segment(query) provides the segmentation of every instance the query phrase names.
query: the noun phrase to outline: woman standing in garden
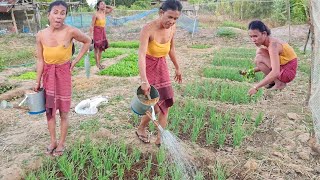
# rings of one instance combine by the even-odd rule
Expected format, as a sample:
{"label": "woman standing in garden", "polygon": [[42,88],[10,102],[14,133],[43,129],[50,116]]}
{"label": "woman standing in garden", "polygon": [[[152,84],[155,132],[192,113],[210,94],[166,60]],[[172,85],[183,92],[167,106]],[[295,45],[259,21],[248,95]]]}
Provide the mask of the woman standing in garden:
{"label": "woman standing in garden", "polygon": [[104,1],[100,0],[99,0],[96,5],[96,12],[93,16],[92,19],[92,23],[90,29],[90,35],[93,40],[94,46],[94,53],[96,62],[96,66],[101,70],[105,68],[102,64],[101,66],[101,61],[102,51],[106,51],[104,50],[108,48],[108,42],[106,36],[106,28],[105,30],[106,24],[106,15],[112,12],[113,8],[110,6],[106,5]]}
{"label": "woman standing in garden", "polygon": [[[144,26],[141,31],[140,36],[140,45],[138,53],[139,57],[139,66],[141,82],[141,88],[144,92],[146,94],[150,93],[150,85],[152,85],[159,91],[160,99],[155,108],[156,113],[158,114],[158,118],[160,125],[164,128],[166,128],[169,109],[173,104],[173,98],[174,94],[169,75],[168,65],[165,58],[168,54],[175,68],[175,80],[180,83],[182,82],[182,78],[175,52],[174,35],[176,31],[176,22],[181,13],[182,5],[178,0],[166,0],[161,6],[159,12],[159,17]],[[136,133],[139,139],[145,143],[150,143],[149,136],[146,129],[149,123],[150,119],[147,115],[143,116],[143,117]],[[161,143],[160,134],[159,132],[155,144],[159,146]]]}
{"label": "woman standing in garden", "polygon": [[[47,148],[47,154],[52,154],[55,156],[59,156],[63,154],[64,150],[68,127],[68,112],[70,111],[71,97],[71,72],[75,65],[88,50],[91,42],[90,38],[79,30],[64,24],[64,21],[67,15],[68,9],[67,4],[63,1],[55,1],[50,4],[48,11],[49,27],[38,32],[36,37],[37,59],[37,75],[36,84],[34,87],[35,92],[39,90],[41,81],[42,80],[45,91],[46,105],[46,114],[51,141],[51,142]],[[71,61],[72,55],[73,39],[83,43],[83,45],[79,53],[74,60]],[[59,110],[61,121],[61,136],[59,141],[57,144],[56,135],[56,117],[55,119],[56,110]]]}
{"label": "woman standing in garden", "polygon": [[259,49],[257,50],[255,60],[256,67],[254,69],[255,73],[261,71],[265,74],[265,78],[263,79],[255,85],[248,91],[249,95],[252,95],[258,92],[259,88],[267,85],[272,86],[276,90],[285,88],[287,83],[291,82],[295,78],[297,67],[297,56],[295,52],[291,46],[287,43],[279,39],[270,36],[271,32],[269,28],[262,22],[258,20],[250,22],[248,29],[249,29],[249,35],[251,39]]}

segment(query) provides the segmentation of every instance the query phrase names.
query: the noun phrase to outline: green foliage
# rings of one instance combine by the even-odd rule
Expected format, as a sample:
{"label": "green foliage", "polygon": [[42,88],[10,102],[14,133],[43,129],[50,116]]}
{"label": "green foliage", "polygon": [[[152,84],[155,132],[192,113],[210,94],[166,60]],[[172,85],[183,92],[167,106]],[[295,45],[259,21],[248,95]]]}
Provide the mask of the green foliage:
{"label": "green foliage", "polygon": [[[125,53],[125,50],[124,49],[110,48],[108,49],[104,52],[102,53],[102,57],[101,61],[104,61],[106,57],[107,58],[113,58],[121,55]],[[89,56],[90,58],[90,65],[92,66],[96,65],[96,62],[94,56],[94,52],[90,52]],[[83,57],[76,65],[76,67],[84,67],[84,58],[86,57]]]}
{"label": "green foliage", "polygon": [[192,4],[200,4],[205,2],[205,0],[189,0],[188,2]]}
{"label": "green foliage", "polygon": [[115,48],[138,48],[139,46],[139,42],[137,41],[118,41],[116,42],[111,42],[109,45],[110,47]]}
{"label": "green foliage", "polygon": [[307,12],[306,12],[308,5],[308,1],[306,0],[290,0],[291,8],[292,21],[296,23],[305,23],[307,20]]}
{"label": "green foliage", "polygon": [[248,59],[244,58],[240,58],[224,57],[220,57],[218,56],[214,58],[211,65],[220,66],[236,67],[243,68],[252,67],[253,65],[252,61]]}
{"label": "green foliage", "polygon": [[[251,119],[252,112],[240,113],[235,112],[229,113],[218,112],[215,108],[209,107],[200,101],[194,102],[191,100],[186,100],[188,101],[178,104],[176,103],[170,110],[169,114],[169,118],[175,120],[168,124],[168,129],[184,139],[190,139],[192,142],[206,146],[222,147],[226,145],[233,146],[239,146],[243,142],[244,138],[252,133],[255,128],[257,123]],[[256,118],[259,124],[263,121],[263,115],[264,114],[260,113]]]}
{"label": "green foliage", "polygon": [[284,25],[288,18],[286,5],[286,1],[280,0],[274,0],[272,5],[272,9],[271,18],[277,22],[278,23],[282,25]]}
{"label": "green foliage", "polygon": [[116,64],[113,65],[99,72],[100,75],[105,75],[118,76],[122,77],[135,76],[139,74],[138,63],[137,64],[138,55],[136,54],[130,54],[130,55],[126,57]]}
{"label": "green foliage", "polygon": [[216,68],[218,67],[213,67],[209,68],[205,68],[203,72],[205,77],[212,78],[228,79],[231,80],[238,81],[240,82],[245,81],[245,78],[238,73],[240,72],[236,69],[235,69],[224,67]]}
{"label": "green foliage", "polygon": [[207,80],[206,81],[186,84],[188,85],[186,87],[183,95],[190,96],[197,98],[200,98],[212,100],[216,100],[224,102],[229,102],[233,104],[245,104],[253,102],[255,102],[262,97],[263,91],[259,89],[258,93],[253,96],[252,97],[248,95],[248,91],[250,87],[251,86],[242,84],[234,83],[233,84],[223,81],[216,81],[214,82]]}
{"label": "green foliage", "polygon": [[24,48],[26,49],[21,49],[18,51],[17,51],[10,53],[0,50],[0,66],[7,66],[16,65],[27,62],[31,62],[29,61],[34,58],[34,50],[31,48]]}
{"label": "green foliage", "polygon": [[255,1],[257,2],[251,1],[229,1],[227,2],[217,3],[216,8],[215,6],[216,11],[215,11],[217,15],[232,15],[233,18],[242,19],[251,19],[258,18],[262,19],[268,17],[269,17],[270,14],[272,9],[271,5],[273,5],[269,2],[263,2]]}
{"label": "green foliage", "polygon": [[216,33],[218,37],[223,37],[232,38],[236,37],[236,33],[233,29],[226,27],[220,27],[218,28]]}
{"label": "green foliage", "polygon": [[[274,25],[284,25],[288,20],[288,6],[287,1],[281,0],[275,0],[267,2],[259,1],[242,1],[230,1],[218,2],[213,4],[206,7],[209,12],[215,12],[216,16],[223,15],[227,15],[231,17],[236,20],[238,19],[245,20],[260,19],[264,20],[266,19],[270,21]],[[308,0],[290,0],[291,20],[292,22],[298,24],[307,22],[307,14]]]}
{"label": "green foliage", "polygon": [[[143,153],[137,148],[131,147],[121,142],[107,142],[109,141],[98,142],[92,141],[88,136],[84,141],[77,141],[65,151],[63,156],[55,158],[48,157],[44,159],[41,167],[38,170],[26,172],[25,180],[32,180],[37,179],[44,180],[51,179],[49,180],[58,179],[139,179],[143,180],[148,179],[174,179],[171,177],[176,177],[181,180],[181,171],[172,164],[167,162],[164,149],[160,149],[157,153]],[[198,174],[203,174],[200,169]]]}
{"label": "green foliage", "polygon": [[230,21],[223,21],[221,25],[223,27],[232,27],[241,29],[246,30],[247,28],[247,26],[238,22]]}
{"label": "green foliage", "polygon": [[214,175],[213,179],[218,180],[226,180],[227,178],[226,168],[220,163],[217,161],[215,165],[214,171],[213,175],[214,173]]}
{"label": "green foliage", "polygon": [[14,79],[21,80],[35,80],[37,75],[37,73],[33,71],[32,72],[28,72],[21,74],[18,76],[11,77]]}
{"label": "green foliage", "polygon": [[0,87],[0,94],[2,94],[14,88],[15,88],[15,86],[10,84],[2,84]]}
{"label": "green foliage", "polygon": [[190,46],[190,48],[199,49],[206,49],[212,47],[211,45],[203,44],[194,44]]}
{"label": "green foliage", "polygon": [[251,49],[238,47],[234,47],[230,48],[223,48],[215,52],[213,62],[212,60],[212,65],[219,66],[235,67],[239,68],[243,68],[247,69],[249,67],[253,67],[254,65],[252,60],[251,60],[255,55],[255,49]]}

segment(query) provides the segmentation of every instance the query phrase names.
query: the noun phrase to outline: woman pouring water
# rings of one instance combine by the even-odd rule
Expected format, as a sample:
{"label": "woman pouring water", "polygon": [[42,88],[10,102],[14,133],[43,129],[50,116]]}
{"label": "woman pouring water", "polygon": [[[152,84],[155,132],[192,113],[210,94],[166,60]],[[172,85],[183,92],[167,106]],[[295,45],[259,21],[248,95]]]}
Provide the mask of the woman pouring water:
{"label": "woman pouring water", "polygon": [[[67,15],[68,7],[64,1],[56,1],[49,4],[48,15],[50,26],[38,32],[36,37],[37,53],[37,77],[36,84],[34,88],[35,92],[39,90],[41,81],[42,80],[45,91],[46,105],[46,114],[51,141],[47,148],[46,154],[52,154],[55,156],[59,156],[63,154],[65,148],[65,144],[68,127],[68,112],[70,111],[71,97],[71,72],[75,65],[88,50],[91,42],[90,38],[79,30],[64,24],[64,21]],[[83,43],[83,45],[79,53],[74,60],[71,61],[72,55],[73,39]],[[56,139],[56,117],[55,119],[56,110],[59,110],[61,121],[61,137],[58,143]]]}
{"label": "woman pouring water", "polygon": [[[155,110],[158,115],[158,120],[162,128],[166,128],[169,109],[174,103],[173,98],[174,94],[169,75],[169,71],[167,66],[166,57],[168,54],[175,68],[175,80],[180,83],[182,82],[182,78],[175,52],[174,35],[176,31],[176,22],[181,13],[182,5],[178,0],[167,0],[160,6],[159,16],[158,18],[145,25],[140,32],[140,44],[138,53],[139,57],[139,66],[141,82],[141,88],[144,92],[145,96],[150,93],[150,85],[153,85],[158,91],[160,95],[160,101],[155,105]],[[141,122],[136,133],[139,139],[145,143],[150,143],[149,136],[147,133],[147,127],[151,119],[146,115],[142,117]],[[160,132],[158,135],[155,144],[159,146],[161,145]]]}

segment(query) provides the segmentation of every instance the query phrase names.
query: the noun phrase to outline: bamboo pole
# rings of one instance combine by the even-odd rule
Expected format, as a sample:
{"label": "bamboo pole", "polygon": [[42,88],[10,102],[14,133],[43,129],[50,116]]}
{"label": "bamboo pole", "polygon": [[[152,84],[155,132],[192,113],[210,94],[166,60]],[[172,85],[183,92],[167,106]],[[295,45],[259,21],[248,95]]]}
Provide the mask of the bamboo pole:
{"label": "bamboo pole", "polygon": [[288,17],[287,21],[288,19],[288,29],[289,33],[288,31],[289,36],[288,43],[290,43],[291,37],[291,11],[290,13],[291,9],[290,4],[290,0],[287,0],[287,5]]}
{"label": "bamboo pole", "polygon": [[25,11],[27,10],[24,10],[24,14],[25,14],[28,26],[29,30],[29,32],[33,32],[32,31],[30,23],[27,12]]}
{"label": "bamboo pole", "polygon": [[12,7],[11,11],[11,15],[13,22],[13,24],[16,34],[18,34],[18,31],[15,18],[14,15],[14,11]]}

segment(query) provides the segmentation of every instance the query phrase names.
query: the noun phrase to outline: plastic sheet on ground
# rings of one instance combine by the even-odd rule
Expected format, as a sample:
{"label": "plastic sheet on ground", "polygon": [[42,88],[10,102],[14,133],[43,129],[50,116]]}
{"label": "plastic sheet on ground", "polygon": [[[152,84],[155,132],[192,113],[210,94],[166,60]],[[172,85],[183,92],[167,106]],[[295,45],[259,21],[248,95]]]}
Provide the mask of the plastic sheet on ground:
{"label": "plastic sheet on ground", "polygon": [[105,104],[108,103],[108,97],[106,96],[97,96],[95,97],[81,101],[75,108],[75,112],[79,114],[90,115],[96,114],[98,112],[98,108],[101,104]]}

